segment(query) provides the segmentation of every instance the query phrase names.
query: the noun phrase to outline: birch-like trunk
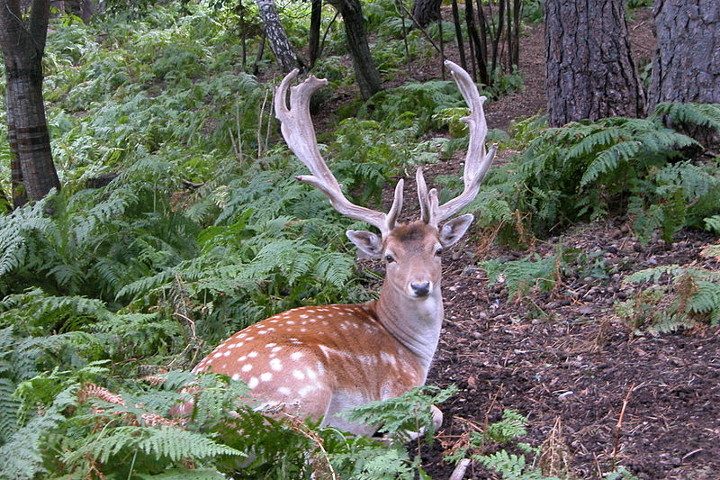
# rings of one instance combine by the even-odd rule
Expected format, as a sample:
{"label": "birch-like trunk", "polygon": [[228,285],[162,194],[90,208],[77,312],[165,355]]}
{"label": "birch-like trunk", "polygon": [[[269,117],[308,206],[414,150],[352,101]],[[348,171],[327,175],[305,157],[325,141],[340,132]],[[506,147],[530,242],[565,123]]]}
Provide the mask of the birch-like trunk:
{"label": "birch-like trunk", "polygon": [[285,73],[288,73],[294,69],[303,66],[288,39],[284,28],[281,23],[277,10],[275,6],[274,0],[256,0],[267,39],[276,58]]}

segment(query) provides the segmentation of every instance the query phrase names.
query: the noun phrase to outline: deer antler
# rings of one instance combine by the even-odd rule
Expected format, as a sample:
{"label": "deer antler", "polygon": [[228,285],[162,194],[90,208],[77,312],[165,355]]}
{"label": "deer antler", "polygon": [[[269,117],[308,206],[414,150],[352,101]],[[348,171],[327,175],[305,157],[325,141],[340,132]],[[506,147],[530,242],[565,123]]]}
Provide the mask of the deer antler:
{"label": "deer antler", "polygon": [[460,195],[442,205],[438,205],[437,189],[428,190],[421,168],[417,169],[416,176],[417,189],[421,210],[421,219],[431,225],[437,227],[439,223],[452,216],[470,203],[478,194],[480,185],[491,164],[497,149],[497,145],[493,145],[487,154],[484,141],[488,131],[483,108],[486,96],[480,96],[477,87],[467,72],[453,62],[446,59],[445,63],[470,109],[470,114],[462,119],[469,126],[469,143],[466,155],[463,175],[464,189]]}
{"label": "deer antler", "polygon": [[364,221],[378,228],[384,238],[394,227],[402,206],[404,181],[400,180],[395,188],[394,199],[391,209],[387,214],[353,204],[343,194],[340,185],[324,161],[318,148],[316,135],[309,110],[310,97],[318,89],[327,84],[327,80],[319,79],[312,75],[299,85],[290,88],[290,109],[287,104],[287,94],[289,85],[297,76],[299,72],[296,68],[284,78],[278,87],[274,99],[275,115],[281,123],[282,134],[291,150],[310,171],[313,175],[296,177],[301,181],[312,185],[322,191],[329,199],[332,205],[339,213],[354,219]]}

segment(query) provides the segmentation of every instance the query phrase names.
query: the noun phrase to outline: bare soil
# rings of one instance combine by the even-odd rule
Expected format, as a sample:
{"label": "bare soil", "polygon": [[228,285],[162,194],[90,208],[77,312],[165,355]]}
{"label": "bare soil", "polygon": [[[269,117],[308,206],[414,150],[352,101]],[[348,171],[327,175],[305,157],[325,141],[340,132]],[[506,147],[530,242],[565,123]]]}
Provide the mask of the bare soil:
{"label": "bare soil", "polygon": [[[499,419],[504,409],[512,409],[529,417],[528,443],[540,446],[552,436],[554,453],[563,455],[573,479],[600,479],[621,464],[641,479],[711,480],[720,476],[720,328],[702,327],[672,335],[637,335],[613,312],[616,302],[632,297],[636,289],[621,282],[628,274],[648,267],[674,263],[720,268],[720,263],[699,256],[701,250],[718,239],[704,232],[683,231],[671,245],[659,240],[643,246],[631,236],[623,218],[576,227],[572,231],[535,245],[535,252],[547,256],[559,246],[597,255],[609,273],[601,279],[580,272],[563,277],[551,293],[530,292],[519,300],[510,298],[504,285],[491,285],[477,261],[494,258],[516,259],[529,254],[489,244],[483,232],[474,232],[463,245],[456,247],[445,260],[443,287],[446,321],[428,383],[443,386],[455,384],[461,391],[444,405],[445,422],[433,447],[423,452],[424,464],[434,479],[448,478],[454,467],[442,460],[444,454],[463,442],[470,430]],[[508,128],[512,120],[542,112],[545,106],[545,59],[543,26],[531,26],[522,38],[521,69],[526,89],[488,104],[486,114],[490,128]],[[629,25],[636,65],[648,64],[655,49],[650,10],[635,10]],[[425,168],[429,185],[435,175],[461,171],[462,154],[447,162]],[[438,59],[432,59],[411,68],[414,81],[439,77]],[[465,475],[466,479],[498,478],[478,465],[472,465]],[[407,178],[407,192],[414,191],[414,179]],[[418,213],[409,204],[408,219]],[[450,49],[447,56],[452,59],[457,55]],[[384,202],[391,203],[389,190]],[[509,152],[500,152],[501,161]]]}
{"label": "bare soil", "polygon": [[[602,223],[583,226],[537,247],[540,255],[551,253],[559,245],[587,252],[598,252],[609,271],[608,278],[599,279],[577,275],[565,276],[553,292],[529,294],[520,300],[510,299],[503,285],[489,285],[483,271],[475,268],[477,258],[514,258],[527,254],[496,248],[480,257],[471,251],[478,238],[470,238],[466,252],[449,260],[444,273],[446,323],[428,383],[444,386],[455,384],[462,390],[443,407],[447,419],[439,436],[440,443],[426,457],[433,478],[447,478],[453,467],[441,462],[442,450],[454,447],[472,427],[466,420],[482,425],[499,419],[503,409],[513,409],[529,417],[529,442],[540,446],[548,437],[559,419],[562,426],[559,436],[569,453],[570,471],[578,479],[602,478],[601,474],[621,464],[642,479],[718,479],[720,461],[720,328],[702,327],[676,335],[636,336],[613,312],[613,303],[633,296],[633,288],[622,284],[622,278],[635,271],[657,265],[694,263],[717,269],[720,265],[698,256],[701,249],[718,239],[701,232],[683,232],[671,246],[659,241],[644,247],[623,233],[622,225]],[[475,466],[464,478],[495,478],[488,472]]]}

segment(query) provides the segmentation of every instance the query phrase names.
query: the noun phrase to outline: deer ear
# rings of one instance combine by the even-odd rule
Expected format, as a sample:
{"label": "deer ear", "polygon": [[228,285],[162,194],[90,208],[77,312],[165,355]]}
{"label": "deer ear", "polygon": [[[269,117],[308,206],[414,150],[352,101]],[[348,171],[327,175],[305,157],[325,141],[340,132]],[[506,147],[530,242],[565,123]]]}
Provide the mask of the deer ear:
{"label": "deer ear", "polygon": [[382,239],[375,234],[368,231],[363,231],[349,230],[345,232],[347,236],[356,246],[360,250],[361,258],[380,258],[382,251]]}
{"label": "deer ear", "polygon": [[469,228],[475,217],[471,214],[464,214],[445,223],[440,230],[440,242],[442,246],[446,248],[451,246],[458,242],[465,234]]}

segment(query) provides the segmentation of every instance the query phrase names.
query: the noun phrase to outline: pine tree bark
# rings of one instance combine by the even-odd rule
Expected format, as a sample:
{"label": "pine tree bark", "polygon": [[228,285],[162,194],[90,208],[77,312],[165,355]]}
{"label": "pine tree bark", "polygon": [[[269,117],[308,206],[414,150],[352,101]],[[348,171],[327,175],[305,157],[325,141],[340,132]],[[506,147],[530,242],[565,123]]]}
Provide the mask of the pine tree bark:
{"label": "pine tree bark", "polygon": [[277,10],[276,11],[274,0],[256,0],[267,39],[276,58],[285,73],[289,73],[292,69],[305,67],[299,59],[294,49],[288,39],[284,28],[281,23]]}
{"label": "pine tree bark", "polygon": [[35,201],[41,199],[53,188],[60,189],[60,183],[53,161],[42,93],[43,74],[41,65],[46,39],[49,16],[49,0],[33,0],[28,21],[22,21],[23,15],[18,0],[6,0],[0,2],[0,48],[3,54],[7,84],[6,89],[6,99],[8,134],[12,154],[11,169],[13,192],[13,202],[16,207],[22,205],[27,199]]}
{"label": "pine tree bark", "polygon": [[653,12],[656,26],[657,48],[653,64],[648,106],[651,111],[659,102],[679,102],[720,103],[720,5],[717,0],[656,0]]}
{"label": "pine tree bark", "polygon": [[361,5],[359,0],[329,0],[330,4],[339,11],[343,19],[348,49],[352,58],[355,75],[362,97],[367,99],[381,90],[380,74],[371,55],[367,39]]}
{"label": "pine tree bark", "polygon": [[432,22],[441,19],[440,7],[443,0],[415,0],[412,11],[413,21],[421,27],[425,27]]}
{"label": "pine tree bark", "polygon": [[629,38],[624,12],[623,0],[600,0],[589,2],[582,0],[546,0],[545,7],[547,62],[546,67],[546,79],[548,102],[548,118],[551,126],[560,126],[572,121],[587,119],[593,120],[614,116],[638,117],[643,115],[644,95],[630,51]]}

